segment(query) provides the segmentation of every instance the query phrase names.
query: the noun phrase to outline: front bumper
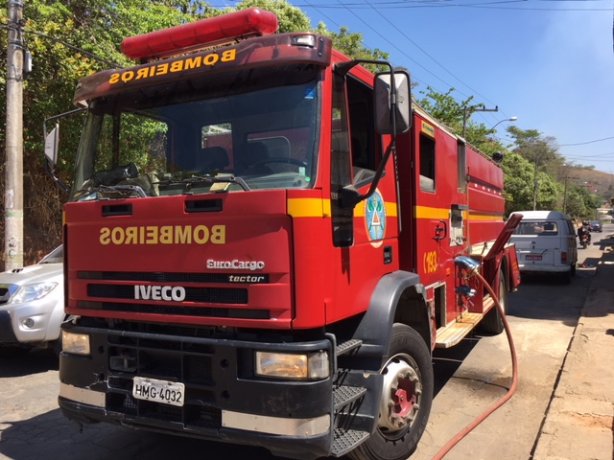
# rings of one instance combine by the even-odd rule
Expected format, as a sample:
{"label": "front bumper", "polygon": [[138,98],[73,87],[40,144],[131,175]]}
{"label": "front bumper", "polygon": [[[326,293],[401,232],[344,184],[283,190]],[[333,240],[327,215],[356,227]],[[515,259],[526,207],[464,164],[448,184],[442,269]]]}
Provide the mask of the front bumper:
{"label": "front bumper", "polygon": [[19,344],[37,343],[55,340],[59,338],[61,322],[64,313],[56,314],[58,300],[50,297],[27,304],[7,304],[0,306],[0,344]]}
{"label": "front bumper", "polygon": [[[264,447],[277,455],[299,458],[314,458],[329,455],[333,431],[332,378],[307,382],[267,380],[253,376],[253,356],[256,349],[298,352],[325,350],[332,356],[332,343],[328,340],[293,343],[249,342],[236,340],[118,331],[65,325],[71,332],[90,334],[92,355],[88,356],[71,355],[63,352],[60,357],[60,407],[67,417],[84,423],[101,421],[117,423],[125,426],[238,444],[246,444]],[[185,405],[178,407],[135,399],[132,395],[132,382],[135,375],[183,382],[186,388]]]}

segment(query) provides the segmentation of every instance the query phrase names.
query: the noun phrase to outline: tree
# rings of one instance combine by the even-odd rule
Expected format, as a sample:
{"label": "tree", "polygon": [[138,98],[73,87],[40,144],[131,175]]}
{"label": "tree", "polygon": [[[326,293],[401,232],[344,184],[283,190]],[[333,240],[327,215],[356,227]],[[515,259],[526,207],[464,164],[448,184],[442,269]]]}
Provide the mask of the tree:
{"label": "tree", "polygon": [[[72,101],[75,88],[79,78],[111,66],[113,61],[123,64],[130,62],[118,51],[121,40],[125,37],[194,20],[194,15],[206,15],[209,10],[203,2],[191,0],[64,0],[60,1],[28,0],[25,4],[25,41],[34,58],[34,68],[24,84],[24,262],[31,263],[40,251],[47,252],[61,241],[61,226],[62,204],[66,197],[62,196],[44,171],[42,126],[46,118],[73,109]],[[75,152],[82,123],[78,118],[62,124],[61,148],[67,152]],[[67,173],[72,169],[72,155],[63,155],[59,171]],[[0,117],[6,118],[6,95],[3,90],[0,94]],[[0,58],[6,61],[6,33],[0,37]],[[0,69],[0,86],[5,87],[6,70],[3,65]],[[0,174],[0,192],[4,196],[4,170]],[[6,10],[1,10],[0,23],[7,24]],[[0,130],[0,143],[5,146],[4,130]],[[0,235],[4,236],[4,222],[0,222]]]}
{"label": "tree", "polygon": [[306,32],[311,30],[311,23],[309,17],[300,9],[291,5],[285,0],[242,0],[236,7],[237,12],[238,11],[253,7],[257,7],[275,13],[279,22],[279,33],[292,32]]}
{"label": "tree", "polygon": [[[351,33],[347,27],[341,27],[338,33],[330,31],[325,24],[321,22],[318,25],[316,32],[322,35],[330,37],[332,39],[334,47],[352,59],[379,60],[387,61],[389,58],[389,54],[378,49],[371,50],[364,45],[362,33]],[[366,67],[376,70],[383,70],[372,66],[368,65]]]}

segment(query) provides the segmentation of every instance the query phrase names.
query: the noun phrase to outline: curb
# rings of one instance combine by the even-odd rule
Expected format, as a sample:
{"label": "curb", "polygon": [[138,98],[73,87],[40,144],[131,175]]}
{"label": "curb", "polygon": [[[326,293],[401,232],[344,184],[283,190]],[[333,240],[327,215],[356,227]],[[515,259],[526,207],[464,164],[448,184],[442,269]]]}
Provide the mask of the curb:
{"label": "curb", "polygon": [[533,460],[614,460],[614,252],[604,252],[598,262],[596,273],[590,284],[587,297],[585,301],[568,349],[538,438],[533,456]]}

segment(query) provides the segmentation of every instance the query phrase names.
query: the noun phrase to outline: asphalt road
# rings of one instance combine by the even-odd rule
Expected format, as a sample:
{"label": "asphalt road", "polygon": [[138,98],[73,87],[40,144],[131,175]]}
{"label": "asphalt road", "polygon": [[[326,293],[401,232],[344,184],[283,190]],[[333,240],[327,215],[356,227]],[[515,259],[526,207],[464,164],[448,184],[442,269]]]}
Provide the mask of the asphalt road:
{"label": "asphalt road", "polygon": [[[20,460],[50,458],[95,460],[112,458],[116,460],[143,458],[155,460],[172,458],[191,459],[250,458],[267,460],[277,458],[260,449],[204,442],[131,430],[103,424],[86,427],[83,432],[62,416],[57,406],[58,380],[57,361],[46,352],[32,352],[25,355],[0,353],[0,457]],[[517,394],[458,445],[446,458],[450,460],[477,459],[530,459],[548,406],[594,270],[593,266],[604,248],[599,246],[600,234],[594,234],[593,247],[580,251],[580,262],[586,263],[569,286],[544,278],[525,280],[521,288],[508,299],[509,318],[519,359],[520,383]],[[453,349],[436,353],[434,362],[436,378],[436,395],[429,425],[417,452],[412,456],[412,460],[430,459],[443,444],[494,401],[505,393],[511,381],[511,363],[505,334],[494,337],[473,336]],[[605,226],[603,236],[614,231],[614,225]]]}

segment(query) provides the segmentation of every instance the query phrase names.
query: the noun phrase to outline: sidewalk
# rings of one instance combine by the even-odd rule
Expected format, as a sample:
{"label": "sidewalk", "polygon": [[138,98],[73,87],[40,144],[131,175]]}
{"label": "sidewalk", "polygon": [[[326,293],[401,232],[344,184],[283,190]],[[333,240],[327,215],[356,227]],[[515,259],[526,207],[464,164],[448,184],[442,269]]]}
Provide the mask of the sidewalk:
{"label": "sidewalk", "polygon": [[567,354],[560,377],[546,415],[546,419],[541,431],[533,458],[535,460],[614,460],[614,258],[614,252],[609,247],[600,259]]}

